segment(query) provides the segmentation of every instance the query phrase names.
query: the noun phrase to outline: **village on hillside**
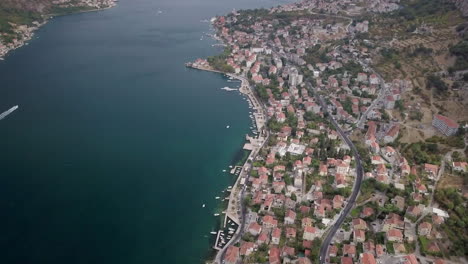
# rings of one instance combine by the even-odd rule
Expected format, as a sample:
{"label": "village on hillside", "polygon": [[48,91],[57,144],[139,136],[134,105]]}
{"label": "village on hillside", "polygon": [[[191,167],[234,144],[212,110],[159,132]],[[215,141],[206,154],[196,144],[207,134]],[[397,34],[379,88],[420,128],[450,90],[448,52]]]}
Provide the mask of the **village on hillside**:
{"label": "village on hillside", "polygon": [[[339,263],[343,264],[406,263],[457,263],[467,255],[466,247],[468,216],[465,206],[468,198],[467,187],[439,189],[437,184],[448,174],[466,178],[468,167],[465,148],[466,122],[459,122],[437,112],[431,114],[431,123],[424,128],[433,136],[424,142],[401,143],[401,139],[407,126],[400,116],[392,116],[395,111],[420,107],[402,99],[414,91],[413,83],[407,78],[384,79],[373,67],[375,44],[365,39],[371,26],[368,20],[354,20],[348,16],[363,11],[382,13],[398,10],[398,1],[377,1],[367,6],[357,5],[350,1],[323,1],[313,0],[266,9],[234,11],[226,16],[217,17],[213,22],[217,35],[226,45],[225,53],[206,59],[199,59],[188,65],[194,68],[232,73],[248,79],[258,98],[262,101],[269,137],[253,160],[248,160],[250,171],[241,184],[245,191],[238,202],[245,206],[245,215],[237,220],[242,223],[236,231],[239,239],[234,238],[218,247],[223,256],[223,263]],[[330,245],[321,245],[342,215],[354,190],[360,169],[363,174],[358,197],[349,214],[333,235]],[[321,247],[326,247],[326,259],[321,259]],[[412,116],[401,114],[409,120]],[[351,146],[344,138],[352,140]]]}

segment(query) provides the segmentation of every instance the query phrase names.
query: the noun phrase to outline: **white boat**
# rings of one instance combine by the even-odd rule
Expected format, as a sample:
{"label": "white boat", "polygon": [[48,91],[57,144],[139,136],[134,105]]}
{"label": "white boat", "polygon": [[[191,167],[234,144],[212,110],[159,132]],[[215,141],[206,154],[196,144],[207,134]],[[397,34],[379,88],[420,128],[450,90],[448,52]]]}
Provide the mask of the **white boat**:
{"label": "white boat", "polygon": [[218,233],[214,231],[213,231],[209,233],[215,235]]}
{"label": "white boat", "polygon": [[228,125],[225,127],[228,129],[231,127]]}
{"label": "white boat", "polygon": [[1,114],[0,115],[0,120],[1,120],[10,114],[17,109],[18,109],[18,105],[16,105],[14,106],[8,110],[4,112]]}
{"label": "white boat", "polygon": [[216,198],[215,196],[215,199],[219,199],[221,198],[217,196]]}
{"label": "white boat", "polygon": [[205,208],[205,204],[204,205],[203,203],[202,208]]}
{"label": "white boat", "polygon": [[226,172],[226,170],[223,170],[223,172]]}
{"label": "white boat", "polygon": [[215,213],[214,216],[219,216],[221,214]]}
{"label": "white boat", "polygon": [[237,89],[228,87],[225,87],[221,88],[222,90],[229,91],[235,91],[239,89]]}

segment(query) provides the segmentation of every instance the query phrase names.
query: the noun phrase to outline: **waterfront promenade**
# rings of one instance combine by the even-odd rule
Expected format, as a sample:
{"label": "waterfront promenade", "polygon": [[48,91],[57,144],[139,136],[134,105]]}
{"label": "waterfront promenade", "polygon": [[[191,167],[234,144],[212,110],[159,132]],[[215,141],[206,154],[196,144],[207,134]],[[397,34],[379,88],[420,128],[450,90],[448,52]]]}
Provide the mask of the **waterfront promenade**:
{"label": "waterfront promenade", "polygon": [[[249,177],[253,162],[264,145],[267,142],[269,135],[268,131],[265,127],[267,119],[266,111],[260,101],[256,96],[246,77],[215,70],[209,67],[205,67],[191,64],[187,64],[187,66],[195,69],[225,74],[230,77],[241,81],[241,87],[239,88],[239,92],[246,96],[250,103],[252,110],[258,133],[258,137],[249,137],[251,147],[251,151],[239,174],[237,179],[231,190],[224,220],[224,226],[228,218],[237,223],[238,227],[231,239],[221,248],[215,246],[214,248],[219,250],[214,260],[214,263],[221,264],[223,260],[226,250],[229,246],[238,242],[242,235],[242,231],[244,230],[246,209],[243,205],[244,194]],[[216,240],[219,240],[219,234]]]}
{"label": "waterfront promenade", "polygon": [[249,177],[252,166],[251,162],[253,162],[267,140],[269,135],[267,129],[265,129],[266,115],[263,106],[255,95],[246,77],[244,77],[232,74],[226,74],[229,76],[237,79],[242,82],[239,91],[247,97],[251,104],[254,111],[255,120],[259,133],[257,138],[252,138],[251,141],[252,149],[232,189],[229,200],[228,207],[226,211],[226,219],[228,217],[240,224],[233,237],[223,248],[219,250],[215,258],[214,263],[221,264],[223,261],[226,250],[229,246],[238,242],[242,235],[242,231],[244,230],[246,209],[243,205],[244,194]]}

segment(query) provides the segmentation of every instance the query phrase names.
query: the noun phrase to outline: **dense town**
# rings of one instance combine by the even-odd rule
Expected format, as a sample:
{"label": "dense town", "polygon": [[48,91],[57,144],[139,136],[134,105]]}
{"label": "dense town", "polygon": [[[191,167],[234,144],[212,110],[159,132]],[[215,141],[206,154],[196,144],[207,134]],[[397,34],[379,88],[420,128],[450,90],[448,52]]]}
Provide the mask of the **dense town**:
{"label": "dense town", "polygon": [[422,144],[417,151],[404,150],[399,143],[403,126],[402,121],[391,115],[392,110],[403,107],[402,95],[413,92],[413,84],[407,79],[385,79],[372,68],[373,56],[369,50],[370,42],[361,36],[368,33],[370,24],[367,20],[356,21],[346,16],[365,10],[380,13],[393,11],[399,7],[397,1],[377,1],[364,7],[348,1],[318,1],[312,0],[268,9],[235,11],[225,16],[216,17],[213,21],[218,36],[227,46],[223,55],[198,60],[188,65],[194,68],[230,72],[251,86],[263,107],[255,110],[266,122],[264,127],[258,126],[259,132],[256,155],[249,157],[231,195],[226,219],[237,223],[235,233],[231,228],[227,240],[219,231],[215,248],[219,250],[215,263],[339,263],[343,264],[406,263],[461,263],[467,254],[462,234],[457,241],[451,241],[450,226],[458,224],[465,234],[467,189],[435,190],[444,172],[463,174],[467,172],[467,159],[463,157],[465,125],[438,113],[433,113],[431,130],[435,139],[461,137],[460,153],[453,149],[439,154],[436,144]]}

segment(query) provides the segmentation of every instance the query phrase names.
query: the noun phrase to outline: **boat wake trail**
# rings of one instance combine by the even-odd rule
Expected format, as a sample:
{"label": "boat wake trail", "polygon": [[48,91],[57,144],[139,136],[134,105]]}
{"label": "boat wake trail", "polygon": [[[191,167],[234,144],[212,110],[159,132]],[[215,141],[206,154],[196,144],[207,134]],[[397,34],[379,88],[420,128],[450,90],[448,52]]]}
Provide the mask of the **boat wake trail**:
{"label": "boat wake trail", "polygon": [[4,118],[10,114],[18,108],[18,105],[14,106],[8,110],[4,112],[1,114],[0,115],[0,120],[4,119]]}

